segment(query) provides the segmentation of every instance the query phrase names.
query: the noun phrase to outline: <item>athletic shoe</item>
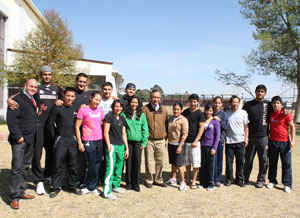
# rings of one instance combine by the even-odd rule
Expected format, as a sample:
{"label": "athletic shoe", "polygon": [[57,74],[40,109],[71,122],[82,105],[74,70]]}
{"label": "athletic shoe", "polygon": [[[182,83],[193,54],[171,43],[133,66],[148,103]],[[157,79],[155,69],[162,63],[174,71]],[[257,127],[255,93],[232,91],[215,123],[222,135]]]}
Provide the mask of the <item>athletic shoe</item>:
{"label": "athletic shoe", "polygon": [[104,197],[107,198],[109,200],[116,200],[117,199],[116,196],[113,195],[113,194],[109,194]]}
{"label": "athletic shoe", "polygon": [[226,186],[231,186],[232,182],[230,180],[226,180],[224,184]]}
{"label": "athletic shoe", "polygon": [[82,194],[88,194],[90,191],[86,188],[82,188],[84,189],[81,189]]}
{"label": "athletic shoe", "polygon": [[208,186],[207,191],[213,191],[214,187],[215,186]]}
{"label": "athletic shoe", "polygon": [[200,189],[204,189],[203,185],[200,185],[200,184],[196,186]]}
{"label": "athletic shoe", "polygon": [[289,193],[291,192],[291,188],[289,186],[285,186],[284,188],[284,192]]}
{"label": "athletic shoe", "polygon": [[91,191],[92,194],[98,196],[102,193],[97,189],[93,189],[95,190]]}
{"label": "athletic shoe", "polygon": [[77,195],[82,195],[82,193],[80,189],[78,188],[70,188],[70,192],[71,192]]}
{"label": "athletic shoe", "polygon": [[181,183],[180,181],[179,191],[185,191],[186,189],[186,184],[183,180]]}
{"label": "athletic shoe", "polygon": [[276,186],[275,185],[274,183],[270,183],[266,186],[268,189],[271,189]]}
{"label": "athletic shoe", "polygon": [[177,182],[176,178],[171,178],[164,184],[171,186],[169,185],[173,185],[177,183]]}
{"label": "athletic shoe", "polygon": [[38,195],[42,195],[45,194],[44,183],[42,182],[38,182],[36,186],[36,192]]}
{"label": "athletic shoe", "polygon": [[217,187],[221,187],[221,183],[220,182],[216,182],[215,186]]}
{"label": "athletic shoe", "polygon": [[238,180],[238,185],[243,188],[246,186],[244,182],[240,180],[239,182]]}
{"label": "athletic shoe", "polygon": [[257,183],[256,183],[255,187],[258,188],[263,188],[264,183],[263,182],[259,182]]}
{"label": "athletic shoe", "polygon": [[122,194],[126,193],[121,189],[119,188],[113,188],[112,190],[117,193]]}
{"label": "athletic shoe", "polygon": [[57,195],[61,190],[60,188],[56,190],[51,192],[49,195],[50,198],[55,198]]}

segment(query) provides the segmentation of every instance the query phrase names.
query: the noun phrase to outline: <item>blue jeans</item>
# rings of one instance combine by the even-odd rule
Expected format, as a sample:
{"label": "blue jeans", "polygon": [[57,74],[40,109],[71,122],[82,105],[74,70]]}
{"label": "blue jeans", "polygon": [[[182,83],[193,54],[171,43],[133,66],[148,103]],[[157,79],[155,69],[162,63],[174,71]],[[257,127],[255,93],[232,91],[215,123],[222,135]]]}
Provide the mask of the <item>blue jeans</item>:
{"label": "blue jeans", "polygon": [[215,167],[214,176],[215,182],[220,182],[222,174],[223,162],[223,155],[224,143],[224,139],[220,138],[220,139],[215,156]]}
{"label": "blue jeans", "polygon": [[214,187],[214,163],[215,155],[211,155],[211,152],[212,146],[201,146],[201,166],[199,172],[200,185],[201,185],[205,188],[210,187]]}
{"label": "blue jeans", "polygon": [[99,170],[100,170],[103,153],[103,145],[102,140],[98,140],[96,141],[84,141],[85,155],[86,155],[87,163],[86,176],[81,188],[86,188],[90,191],[93,191],[98,183],[99,177]]}
{"label": "blue jeans", "polygon": [[278,184],[276,177],[277,175],[277,167],[279,155],[282,163],[282,183],[286,186],[292,187],[292,170],[291,155],[290,144],[288,141],[284,142],[270,141],[269,142],[268,152],[269,162],[269,171],[268,178],[271,183]]}

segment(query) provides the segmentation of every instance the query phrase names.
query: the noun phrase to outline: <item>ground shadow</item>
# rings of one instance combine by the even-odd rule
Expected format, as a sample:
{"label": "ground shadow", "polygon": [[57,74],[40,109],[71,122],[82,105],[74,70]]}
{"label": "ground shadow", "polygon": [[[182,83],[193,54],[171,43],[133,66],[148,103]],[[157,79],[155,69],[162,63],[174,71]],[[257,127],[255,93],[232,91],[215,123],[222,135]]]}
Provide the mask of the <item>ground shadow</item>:
{"label": "ground shadow", "polygon": [[[0,169],[0,197],[3,201],[4,202],[8,204],[10,203],[9,194],[10,194],[9,192],[10,174],[11,170],[9,169]],[[29,170],[27,178],[27,182],[29,182],[27,186],[27,189],[34,190],[35,188],[36,187],[32,185],[33,179],[32,174],[31,176],[31,171]]]}

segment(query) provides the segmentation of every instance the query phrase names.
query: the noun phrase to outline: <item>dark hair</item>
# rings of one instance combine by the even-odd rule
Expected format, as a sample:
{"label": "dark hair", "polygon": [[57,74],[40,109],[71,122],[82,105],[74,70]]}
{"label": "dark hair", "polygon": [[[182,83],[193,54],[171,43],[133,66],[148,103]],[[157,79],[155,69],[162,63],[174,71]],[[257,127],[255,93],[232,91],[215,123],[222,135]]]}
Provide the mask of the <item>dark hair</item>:
{"label": "dark hair", "polygon": [[98,95],[97,94],[101,96],[101,93],[98,91],[94,91],[90,94],[90,98],[94,98],[96,96],[94,95]]}
{"label": "dark hair", "polygon": [[175,103],[173,104],[173,108],[174,110],[175,106],[179,106],[181,109],[182,111],[183,107],[181,103]]}
{"label": "dark hair", "polygon": [[113,87],[113,86],[111,82],[106,82],[102,85],[102,89],[106,86],[111,86],[112,89]]}
{"label": "dark hair", "polygon": [[67,91],[72,92],[76,93],[76,89],[72,87],[67,87],[66,89],[65,87],[64,94],[66,94],[66,92],[69,92]]}
{"label": "dark hair", "polygon": [[126,118],[131,119],[132,119],[133,113],[132,108],[131,110],[130,103],[131,103],[133,99],[137,99],[138,101],[138,106],[136,110],[136,120],[139,120],[142,113],[141,106],[142,108],[142,104],[138,96],[134,95],[132,96],[130,97],[132,98],[129,98],[127,106],[125,108],[124,113],[126,117]]}
{"label": "dark hair", "polygon": [[83,77],[88,78],[88,75],[84,73],[79,73],[78,75],[77,73],[76,80],[76,81],[80,78],[78,77]]}
{"label": "dark hair", "polygon": [[261,84],[257,86],[255,90],[256,91],[260,89],[263,89],[266,93],[267,91],[267,89],[265,85]]}
{"label": "dark hair", "polygon": [[116,104],[116,103],[120,103],[121,107],[123,108],[122,111],[123,113],[124,107],[124,106],[120,100],[119,99],[115,99],[112,104],[111,106],[112,112],[113,114],[114,112],[114,108]]}
{"label": "dark hair", "polygon": [[223,98],[220,96],[216,96],[215,98],[214,96],[213,102],[214,102],[218,99],[222,100],[220,101],[223,102]]}
{"label": "dark hair", "polygon": [[272,103],[276,101],[280,101],[282,105],[282,98],[279,96],[275,96],[273,97],[272,97],[271,101]]}
{"label": "dark hair", "polygon": [[199,96],[196,94],[192,94],[190,95],[188,100],[190,101],[191,100],[195,100],[200,101]]}
{"label": "dark hair", "polygon": [[206,110],[213,109],[213,104],[212,103],[208,103],[206,104],[204,109]]}
{"label": "dark hair", "polygon": [[232,97],[230,99],[230,103],[232,103],[233,99],[237,98],[237,100],[238,98],[240,103],[240,98],[238,96],[234,95],[232,95]]}
{"label": "dark hair", "polygon": [[153,93],[158,92],[161,94],[159,90],[158,89],[154,89],[150,92],[150,96],[152,96]]}

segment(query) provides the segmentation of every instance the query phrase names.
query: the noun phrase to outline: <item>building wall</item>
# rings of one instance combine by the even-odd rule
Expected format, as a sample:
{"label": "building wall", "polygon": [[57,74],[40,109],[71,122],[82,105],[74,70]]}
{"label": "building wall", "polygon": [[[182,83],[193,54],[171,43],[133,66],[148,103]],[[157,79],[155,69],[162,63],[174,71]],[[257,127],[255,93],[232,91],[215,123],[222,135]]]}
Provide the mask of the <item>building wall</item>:
{"label": "building wall", "polygon": [[[9,49],[14,49],[14,43],[19,40],[24,38],[26,34],[42,22],[46,21],[45,20],[42,15],[34,5],[31,0],[0,0],[0,13],[6,17],[5,26],[5,34],[4,57],[4,65],[10,65],[13,61],[13,52],[6,50]],[[77,66],[85,70],[86,73],[90,75],[105,76],[106,81],[110,81],[114,86],[115,82],[114,78],[112,75],[112,63],[108,63],[97,61],[89,62],[91,61],[79,61]],[[3,84],[0,84],[0,120],[5,120],[7,107],[8,90],[7,83],[4,82]],[[117,96],[116,95],[115,89],[113,95]]]}

